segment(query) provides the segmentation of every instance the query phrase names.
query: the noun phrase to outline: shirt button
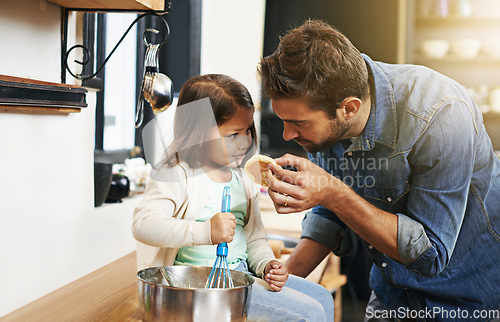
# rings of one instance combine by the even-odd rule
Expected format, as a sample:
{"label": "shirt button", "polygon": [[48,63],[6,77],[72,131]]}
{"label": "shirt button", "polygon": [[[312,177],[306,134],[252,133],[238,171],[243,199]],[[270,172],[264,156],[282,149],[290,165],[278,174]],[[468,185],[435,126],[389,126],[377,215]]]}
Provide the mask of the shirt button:
{"label": "shirt button", "polygon": [[392,198],[391,197],[387,197],[387,200],[388,202],[392,202]]}
{"label": "shirt button", "polygon": [[369,249],[372,249],[375,248],[371,245],[368,246]]}
{"label": "shirt button", "polygon": [[384,262],[380,265],[384,268],[387,267],[387,263],[385,262]]}
{"label": "shirt button", "polygon": [[349,155],[347,156],[352,156],[353,153],[351,152],[346,153]]}

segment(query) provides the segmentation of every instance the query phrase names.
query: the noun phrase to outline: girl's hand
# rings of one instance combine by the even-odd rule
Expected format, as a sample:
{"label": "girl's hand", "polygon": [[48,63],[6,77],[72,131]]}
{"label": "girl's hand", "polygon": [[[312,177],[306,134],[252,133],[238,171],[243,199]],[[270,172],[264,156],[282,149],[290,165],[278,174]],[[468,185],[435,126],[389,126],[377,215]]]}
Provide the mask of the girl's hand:
{"label": "girl's hand", "polygon": [[285,264],[279,261],[275,260],[270,260],[272,261],[268,262],[264,270],[264,279],[270,286],[274,291],[280,291],[284,286],[287,280],[288,276],[288,272],[287,268]]}
{"label": "girl's hand", "polygon": [[231,213],[218,213],[210,219],[210,228],[211,238],[212,244],[219,244],[225,242],[231,242],[235,234],[236,222],[235,216]]}

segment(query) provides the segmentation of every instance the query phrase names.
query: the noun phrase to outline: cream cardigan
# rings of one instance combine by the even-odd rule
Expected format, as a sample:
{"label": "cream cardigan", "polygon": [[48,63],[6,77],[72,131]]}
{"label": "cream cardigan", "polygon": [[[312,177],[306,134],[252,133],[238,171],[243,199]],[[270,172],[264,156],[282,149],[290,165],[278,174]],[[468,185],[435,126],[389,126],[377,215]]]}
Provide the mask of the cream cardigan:
{"label": "cream cardigan", "polygon": [[[138,241],[137,254],[138,270],[148,267],[173,265],[179,247],[211,244],[209,221],[199,222],[195,221],[197,215],[208,201],[208,193],[210,185],[210,180],[201,168],[196,169],[190,168],[185,162],[175,167],[163,167],[159,171],[152,173],[152,178],[148,181],[143,199],[134,212],[132,230],[134,238]],[[269,243],[261,220],[258,202],[259,192],[257,187],[239,168],[235,172],[244,188],[247,198],[247,210],[244,229],[247,243],[248,264],[251,270],[261,277],[266,264],[275,258]]]}

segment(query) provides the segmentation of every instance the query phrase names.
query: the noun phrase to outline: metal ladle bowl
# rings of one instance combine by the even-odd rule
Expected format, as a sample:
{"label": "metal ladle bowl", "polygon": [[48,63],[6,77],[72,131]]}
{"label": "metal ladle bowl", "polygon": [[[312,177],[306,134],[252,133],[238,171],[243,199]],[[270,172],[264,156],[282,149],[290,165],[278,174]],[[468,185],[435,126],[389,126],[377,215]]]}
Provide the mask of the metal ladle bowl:
{"label": "metal ladle bowl", "polygon": [[144,87],[143,91],[144,97],[150,104],[154,113],[164,112],[172,104],[173,98],[173,83],[169,77],[161,73],[156,73],[152,75],[146,75],[144,79]]}

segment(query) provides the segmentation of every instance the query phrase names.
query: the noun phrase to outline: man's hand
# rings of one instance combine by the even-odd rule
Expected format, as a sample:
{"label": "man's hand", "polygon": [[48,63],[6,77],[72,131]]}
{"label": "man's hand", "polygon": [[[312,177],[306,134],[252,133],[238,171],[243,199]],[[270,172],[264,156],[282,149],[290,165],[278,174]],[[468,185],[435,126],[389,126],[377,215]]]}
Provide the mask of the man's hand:
{"label": "man's hand", "polygon": [[[377,249],[395,260],[401,262],[398,246],[398,216],[375,207],[353,191],[350,187],[337,178],[329,174],[317,165],[306,159],[287,154],[275,160],[279,166],[270,164],[270,169],[266,175],[269,185],[268,193],[274,204],[276,211],[283,214],[298,212],[310,209],[318,205],[325,207],[334,213],[348,226],[362,238]],[[287,164],[297,168],[297,172],[286,170],[279,167]],[[296,265],[289,263],[294,275]]]}
{"label": "man's hand", "polygon": [[283,288],[286,283],[288,276],[288,272],[287,268],[285,264],[276,260],[270,260],[266,265],[264,269],[264,278],[266,282],[270,285],[271,289],[275,291],[279,291]]}
{"label": "man's hand", "polygon": [[219,244],[223,242],[231,242],[235,234],[236,222],[235,216],[231,213],[216,213],[210,220],[210,226],[211,238],[212,244]]}
{"label": "man's hand", "polygon": [[[287,154],[275,160],[279,167],[271,163],[266,178],[269,183],[269,188],[268,193],[273,202],[278,213],[292,213],[306,210],[323,203],[324,200],[330,200],[334,194],[330,193],[337,189],[343,183],[307,159],[295,156],[290,154]],[[296,168],[297,172],[286,170],[279,166],[289,165]]]}

